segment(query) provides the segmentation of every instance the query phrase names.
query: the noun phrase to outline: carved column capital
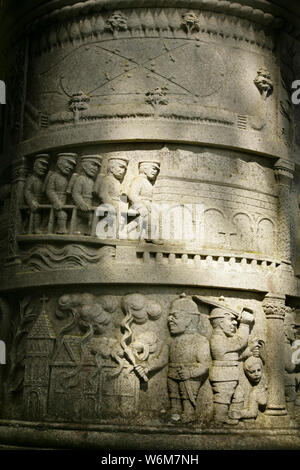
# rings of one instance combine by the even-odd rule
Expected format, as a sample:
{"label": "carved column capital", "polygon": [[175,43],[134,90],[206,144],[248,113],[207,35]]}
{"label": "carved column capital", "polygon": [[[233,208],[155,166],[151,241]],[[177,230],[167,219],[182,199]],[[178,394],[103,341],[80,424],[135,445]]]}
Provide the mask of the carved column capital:
{"label": "carved column capital", "polygon": [[278,319],[283,321],[285,316],[286,311],[285,300],[285,295],[280,295],[270,293],[268,294],[267,294],[263,302],[263,308],[267,319]]}
{"label": "carved column capital", "polygon": [[288,160],[282,159],[278,159],[275,164],[274,166],[274,170],[277,181],[281,184],[284,184],[289,185],[293,179],[294,175],[295,168],[295,164],[292,162]]}

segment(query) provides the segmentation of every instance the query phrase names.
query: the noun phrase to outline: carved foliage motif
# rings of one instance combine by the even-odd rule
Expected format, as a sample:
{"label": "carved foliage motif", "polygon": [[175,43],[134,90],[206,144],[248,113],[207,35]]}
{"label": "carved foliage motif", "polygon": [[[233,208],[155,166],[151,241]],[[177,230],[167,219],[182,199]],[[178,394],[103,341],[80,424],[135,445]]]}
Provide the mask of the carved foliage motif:
{"label": "carved foliage motif", "polygon": [[39,47],[44,51],[56,47],[63,47],[69,43],[80,42],[94,36],[100,38],[110,33],[117,39],[122,32],[122,36],[153,36],[153,34],[170,37],[181,37],[184,33],[189,37],[193,34],[204,36],[214,35],[217,40],[221,33],[224,40],[224,32],[227,39],[231,38],[234,42],[244,40],[246,44],[272,49],[272,41],[270,36],[266,36],[263,29],[255,29],[250,21],[240,18],[234,18],[234,30],[230,23],[232,16],[225,20],[224,16],[217,13],[211,14],[205,11],[192,11],[184,12],[179,9],[144,9],[126,10],[126,14],[121,11],[116,11],[105,16],[98,13],[92,16],[86,16],[84,20],[79,21],[76,17],[67,23],[62,23],[58,26],[49,28],[39,43]]}

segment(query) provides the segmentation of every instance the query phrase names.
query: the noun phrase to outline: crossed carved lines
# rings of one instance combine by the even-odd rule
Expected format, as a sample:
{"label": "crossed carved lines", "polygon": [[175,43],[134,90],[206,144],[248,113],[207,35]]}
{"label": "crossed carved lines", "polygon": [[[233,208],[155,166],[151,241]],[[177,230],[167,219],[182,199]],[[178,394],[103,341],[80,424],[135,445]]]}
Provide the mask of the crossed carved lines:
{"label": "crossed carved lines", "polygon": [[[111,54],[119,57],[127,61],[133,65],[132,67],[124,71],[113,78],[109,79],[109,77],[106,81],[90,91],[86,92],[89,96],[96,91],[101,88],[105,86],[109,83],[113,83],[113,82],[131,72],[140,68],[144,68],[147,73],[150,73],[164,79],[169,83],[177,86],[189,94],[194,97],[195,96],[190,90],[186,88],[182,85],[176,82],[172,78],[174,77],[168,77],[158,72],[147,66],[152,61],[171,53],[178,49],[189,46],[191,45],[191,41],[187,41],[183,44],[178,45],[175,47],[170,47],[165,45],[165,51],[161,53],[154,57],[149,58],[144,62],[140,63],[133,59],[134,58],[129,58],[117,51],[113,51],[103,46],[100,46],[98,42],[90,43],[90,46],[96,46],[100,54],[100,50],[104,51]],[[69,57],[74,54],[83,47],[86,47],[86,45],[82,45],[77,49],[68,54],[62,59],[48,69],[40,73],[40,76],[46,75],[48,73],[60,63],[64,61]],[[92,95],[95,96],[104,96],[102,95]]]}
{"label": "crossed carved lines", "polygon": [[[182,85],[176,82],[171,78],[164,75],[154,70],[146,65],[155,60],[180,48],[185,47],[191,43],[186,43],[169,49],[165,46],[166,50],[162,53],[154,57],[148,58],[144,62],[140,63],[133,59],[127,57],[123,55],[117,51],[112,51],[102,46],[98,45],[97,48],[103,50],[126,60],[134,65],[133,67],[129,68],[125,71],[115,77],[111,79],[108,79],[106,83],[102,84],[88,93],[93,93],[100,88],[106,85],[107,83],[112,82],[121,77],[136,69],[141,68],[145,69],[149,73],[159,76],[159,77],[164,79],[171,84],[176,85],[193,96],[195,95],[189,90]],[[93,96],[99,96],[98,94]]]}

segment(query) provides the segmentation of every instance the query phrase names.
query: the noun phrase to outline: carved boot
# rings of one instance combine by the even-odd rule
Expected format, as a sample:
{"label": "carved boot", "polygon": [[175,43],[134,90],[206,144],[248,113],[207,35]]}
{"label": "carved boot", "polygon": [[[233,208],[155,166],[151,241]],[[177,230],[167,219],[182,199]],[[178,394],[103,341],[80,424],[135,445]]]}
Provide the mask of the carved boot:
{"label": "carved boot", "polygon": [[236,425],[240,422],[239,421],[234,419],[230,419],[228,416],[228,411],[229,407],[227,404],[215,403],[214,404],[214,421],[216,425],[220,425],[224,424],[231,425]]}
{"label": "carved boot", "polygon": [[176,423],[180,422],[181,408],[181,400],[176,398],[173,398],[169,401],[171,401],[171,419],[172,423]]}
{"label": "carved boot", "polygon": [[66,220],[65,219],[57,218],[57,222],[56,231],[57,234],[67,234]]}

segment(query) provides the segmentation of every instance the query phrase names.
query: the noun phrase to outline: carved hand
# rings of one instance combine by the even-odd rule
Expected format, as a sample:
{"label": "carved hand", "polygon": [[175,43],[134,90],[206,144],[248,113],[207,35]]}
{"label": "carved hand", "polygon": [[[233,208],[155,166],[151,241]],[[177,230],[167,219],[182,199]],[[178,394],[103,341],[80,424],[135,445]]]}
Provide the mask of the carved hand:
{"label": "carved hand", "polygon": [[61,210],[62,210],[63,204],[62,204],[58,201],[57,201],[53,203],[53,208],[58,211]]}
{"label": "carved hand", "polygon": [[181,366],[178,369],[178,373],[181,380],[188,380],[191,376],[189,369],[185,367]]}
{"label": "carved hand", "polygon": [[254,317],[252,313],[245,311],[243,311],[241,315],[241,323],[248,324],[249,326],[253,325],[254,321]]}
{"label": "carved hand", "polygon": [[32,212],[36,212],[38,210],[39,206],[38,202],[34,200],[32,200],[29,205]]}
{"label": "carved hand", "polygon": [[79,206],[79,209],[83,212],[88,212],[90,209],[89,205],[85,203],[81,203]]}
{"label": "carved hand", "polygon": [[144,217],[148,215],[148,211],[146,207],[147,206],[142,206],[138,208],[138,211],[141,217]]}

